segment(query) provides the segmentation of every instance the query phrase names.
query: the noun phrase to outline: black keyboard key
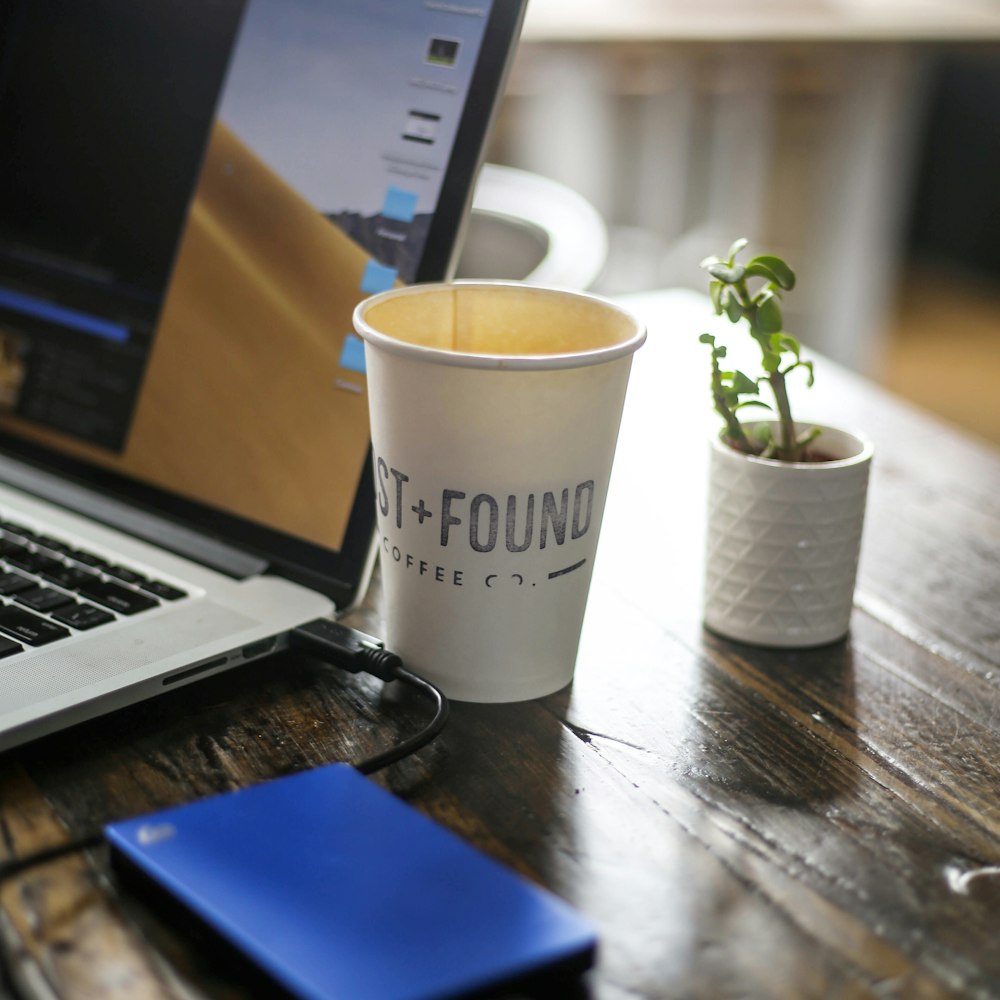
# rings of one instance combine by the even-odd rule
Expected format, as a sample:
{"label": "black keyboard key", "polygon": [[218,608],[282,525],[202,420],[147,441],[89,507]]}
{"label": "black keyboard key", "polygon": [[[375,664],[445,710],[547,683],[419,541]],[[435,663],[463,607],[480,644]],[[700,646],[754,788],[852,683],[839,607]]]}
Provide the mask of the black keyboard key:
{"label": "black keyboard key", "polygon": [[64,564],[59,560],[51,556],[45,555],[39,552],[25,550],[24,552],[7,555],[6,561],[17,567],[39,575],[62,568]]}
{"label": "black keyboard key", "polygon": [[44,613],[74,602],[70,596],[55,589],[38,586],[34,589],[17,594],[15,598],[18,604],[24,605],[32,610]]}
{"label": "black keyboard key", "polygon": [[18,652],[23,651],[23,646],[5,637],[0,636],[0,658],[6,657]]}
{"label": "black keyboard key", "polygon": [[140,584],[142,590],[151,594],[163,600],[172,601],[178,600],[187,596],[186,592],[161,581],[153,580],[148,580]]}
{"label": "black keyboard key", "polygon": [[36,536],[33,531],[20,523],[4,520],[0,524],[4,531],[21,537],[27,539],[32,539]]}
{"label": "black keyboard key", "polygon": [[8,538],[4,538],[0,540],[0,556],[5,558],[27,556],[32,553],[28,546]]}
{"label": "black keyboard key", "polygon": [[98,580],[89,583],[79,588],[79,593],[84,597],[121,614],[130,615],[158,606],[158,602],[151,597],[137,592],[111,581],[102,581]]}
{"label": "black keyboard key", "polygon": [[145,583],[147,579],[145,576],[126,567],[117,565],[110,565],[103,570],[106,574],[124,582],[135,585],[141,585]]}
{"label": "black keyboard key", "polygon": [[40,646],[70,636],[69,631],[61,626],[19,608],[11,606],[0,607],[0,630],[32,646]]}
{"label": "black keyboard key", "polygon": [[75,629],[86,630],[115,620],[115,616],[109,612],[90,604],[78,603],[53,612],[51,617],[56,620]]}
{"label": "black keyboard key", "polygon": [[96,574],[80,567],[60,563],[55,567],[41,571],[40,575],[50,582],[69,590],[76,590],[88,583],[99,579]]}
{"label": "black keyboard key", "polygon": [[71,550],[71,546],[55,538],[45,535],[37,535],[34,540],[36,544],[50,551],[58,553],[66,553]]}
{"label": "black keyboard key", "polygon": [[11,571],[0,571],[0,595],[11,595],[37,586],[36,582],[18,573]]}
{"label": "black keyboard key", "polygon": [[67,554],[69,558],[85,565],[101,569],[107,568],[110,564],[107,560],[92,553],[82,550],[70,550]]}

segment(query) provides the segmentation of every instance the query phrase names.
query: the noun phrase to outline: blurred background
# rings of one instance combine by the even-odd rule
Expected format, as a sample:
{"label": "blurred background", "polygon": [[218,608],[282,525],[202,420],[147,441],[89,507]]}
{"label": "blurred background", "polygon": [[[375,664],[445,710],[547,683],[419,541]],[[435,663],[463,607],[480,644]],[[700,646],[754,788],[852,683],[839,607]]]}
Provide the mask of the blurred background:
{"label": "blurred background", "polygon": [[592,289],[609,294],[677,286],[706,288],[698,260],[711,253],[724,254],[734,237],[749,236],[752,250],[783,254],[798,271],[799,285],[786,308],[787,327],[806,344],[983,437],[1000,441],[1000,2],[984,0],[531,0],[523,36],[487,159],[562,182],[587,199],[607,222],[607,254]]}

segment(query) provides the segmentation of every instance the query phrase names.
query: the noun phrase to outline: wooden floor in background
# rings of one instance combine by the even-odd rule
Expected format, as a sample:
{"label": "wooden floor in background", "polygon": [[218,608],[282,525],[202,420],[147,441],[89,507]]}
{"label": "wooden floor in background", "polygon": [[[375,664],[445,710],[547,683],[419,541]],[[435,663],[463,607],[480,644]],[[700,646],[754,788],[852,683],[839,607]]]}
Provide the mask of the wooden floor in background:
{"label": "wooden floor in background", "polygon": [[904,278],[880,369],[872,373],[877,380],[896,393],[915,402],[951,422],[1000,446],[1000,282],[989,282],[957,272],[922,265],[910,267]]}

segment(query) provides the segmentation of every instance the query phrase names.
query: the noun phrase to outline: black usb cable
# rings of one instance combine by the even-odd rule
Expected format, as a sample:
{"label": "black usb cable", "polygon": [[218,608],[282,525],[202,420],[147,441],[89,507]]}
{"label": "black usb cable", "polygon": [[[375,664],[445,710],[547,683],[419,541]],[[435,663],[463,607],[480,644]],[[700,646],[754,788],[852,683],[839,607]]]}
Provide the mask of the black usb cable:
{"label": "black usb cable", "polygon": [[[321,661],[353,673],[368,673],[384,681],[399,681],[431,699],[434,705],[434,713],[431,719],[419,732],[382,752],[353,765],[361,774],[369,775],[411,755],[433,740],[446,725],[450,706],[443,693],[432,683],[406,669],[400,657],[386,649],[378,639],[328,619],[317,619],[293,630],[290,635],[290,648],[303,651]],[[72,853],[99,847],[104,841],[103,833],[96,833],[22,857],[0,861],[0,883],[24,871]]]}
{"label": "black usb cable", "polygon": [[366,672],[384,681],[399,681],[432,699],[436,708],[433,717],[422,730],[393,747],[355,765],[355,769],[366,775],[373,773],[414,753],[435,738],[445,726],[449,713],[449,704],[443,693],[432,683],[405,668],[400,657],[386,649],[380,640],[364,633],[328,619],[318,619],[294,630],[291,634],[291,648],[307,652],[323,662],[331,664],[353,673]]}

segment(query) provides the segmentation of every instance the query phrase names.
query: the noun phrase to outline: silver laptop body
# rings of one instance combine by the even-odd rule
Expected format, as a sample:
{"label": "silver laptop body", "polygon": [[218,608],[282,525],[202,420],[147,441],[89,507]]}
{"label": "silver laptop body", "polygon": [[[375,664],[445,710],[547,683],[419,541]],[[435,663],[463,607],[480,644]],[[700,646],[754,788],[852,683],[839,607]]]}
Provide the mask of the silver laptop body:
{"label": "silver laptop body", "polygon": [[129,0],[15,0],[0,12],[0,447],[0,750],[282,649],[294,627],[345,608],[362,596],[375,554],[363,350],[350,329],[350,313],[361,297],[397,283],[445,278],[449,272],[485,139],[519,30],[524,0],[489,0],[459,5],[387,0],[224,0],[170,4]]}

